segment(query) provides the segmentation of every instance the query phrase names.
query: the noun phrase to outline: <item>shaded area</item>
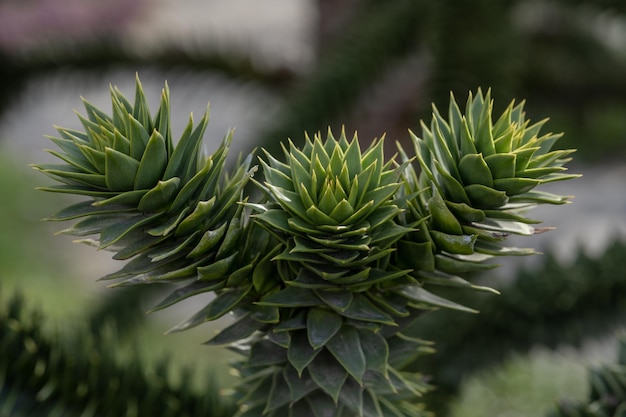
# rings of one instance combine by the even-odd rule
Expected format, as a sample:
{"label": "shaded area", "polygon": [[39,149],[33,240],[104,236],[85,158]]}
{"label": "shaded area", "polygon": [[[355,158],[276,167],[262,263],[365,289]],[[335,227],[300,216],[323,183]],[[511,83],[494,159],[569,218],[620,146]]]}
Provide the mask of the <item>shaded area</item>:
{"label": "shaded area", "polygon": [[622,260],[626,254],[626,244],[618,241],[610,246],[603,255],[593,258],[581,253],[572,264],[564,265],[548,254],[544,263],[540,268],[520,271],[511,285],[502,289],[499,297],[490,294],[468,300],[467,304],[479,310],[479,315],[461,314],[451,311],[438,311],[422,316],[411,329],[411,335],[435,341],[436,353],[415,362],[415,369],[433,376],[432,382],[437,388],[429,397],[430,408],[437,411],[437,415],[445,415],[451,398],[457,395],[462,380],[473,373],[497,366],[514,353],[526,353],[533,347],[539,345],[554,349],[564,346],[579,346],[588,339],[605,337],[625,324],[626,290]]}
{"label": "shaded area", "polygon": [[7,296],[0,293],[2,300],[0,311],[0,376],[0,415],[15,416],[75,416],[88,414],[102,416],[141,415],[162,416],[233,416],[235,409],[233,402],[219,396],[217,385],[210,377],[205,380],[203,392],[199,393],[192,387],[192,373],[190,369],[175,371],[180,373],[180,383],[174,385],[168,358],[163,358],[153,369],[143,367],[139,351],[133,351],[124,359],[120,359],[118,337],[113,326],[98,328],[96,334],[79,327],[69,338],[50,335],[43,331],[43,316],[31,311],[20,295]]}

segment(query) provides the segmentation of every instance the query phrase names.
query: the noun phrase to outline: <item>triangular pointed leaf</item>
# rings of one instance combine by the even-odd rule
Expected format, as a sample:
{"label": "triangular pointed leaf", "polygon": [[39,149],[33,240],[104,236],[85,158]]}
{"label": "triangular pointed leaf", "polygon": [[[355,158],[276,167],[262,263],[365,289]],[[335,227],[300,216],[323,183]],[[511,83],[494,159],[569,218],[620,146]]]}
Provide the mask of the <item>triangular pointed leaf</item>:
{"label": "triangular pointed leaf", "polygon": [[318,349],[324,346],[339,330],[343,322],[342,316],[335,312],[326,308],[311,308],[307,314],[307,333],[309,342],[314,349]]}
{"label": "triangular pointed leaf", "polygon": [[154,187],[158,181],[162,178],[167,162],[167,153],[165,141],[159,133],[155,131],[149,140],[141,159],[134,182],[134,189],[148,189]]}
{"label": "triangular pointed leaf", "polygon": [[139,161],[129,156],[111,148],[105,148],[105,175],[107,187],[113,191],[126,191],[133,190],[135,177],[139,167]]}
{"label": "triangular pointed leaf", "polygon": [[177,332],[189,329],[205,322],[214,320],[228,313],[250,292],[251,286],[232,290],[221,293],[202,309],[187,320],[179,324],[168,331],[169,333],[173,332]]}
{"label": "triangular pointed leaf", "polygon": [[311,377],[320,388],[332,398],[335,404],[337,404],[340,392],[348,377],[347,371],[340,365],[336,361],[328,352],[324,351],[307,367],[311,376]]}
{"label": "triangular pointed leaf", "polygon": [[322,350],[315,350],[309,343],[306,331],[291,331],[291,342],[289,346],[287,355],[289,361],[301,377],[304,370]]}
{"label": "triangular pointed leaf", "polygon": [[173,202],[175,196],[180,184],[180,179],[176,177],[163,181],[159,181],[157,185],[145,194],[140,201],[138,205],[138,210],[145,212],[152,212],[160,210],[166,207]]}
{"label": "triangular pointed leaf", "polygon": [[344,325],[326,345],[327,349],[334,357],[354,379],[362,385],[362,379],[366,369],[366,360],[361,347],[361,343],[358,332],[354,327]]}
{"label": "triangular pointed leaf", "polygon": [[208,345],[227,345],[241,340],[251,336],[254,332],[262,329],[266,324],[257,321],[250,317],[250,315],[247,315],[240,318],[239,320],[219,332],[215,337],[204,343]]}

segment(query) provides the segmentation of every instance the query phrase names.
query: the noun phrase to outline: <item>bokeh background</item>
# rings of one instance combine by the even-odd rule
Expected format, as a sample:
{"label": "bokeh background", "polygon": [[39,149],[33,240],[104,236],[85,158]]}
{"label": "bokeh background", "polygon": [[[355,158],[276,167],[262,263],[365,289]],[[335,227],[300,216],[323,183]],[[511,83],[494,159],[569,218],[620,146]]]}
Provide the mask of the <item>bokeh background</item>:
{"label": "bokeh background", "polygon": [[[207,151],[216,146],[229,128],[235,127],[234,151],[243,153],[260,146],[275,152],[287,137],[300,142],[304,133],[345,126],[348,133],[357,130],[364,143],[384,134],[391,154],[396,141],[407,142],[409,128],[418,132],[420,119],[429,120],[432,103],[445,110],[451,90],[462,103],[470,90],[491,88],[497,109],[502,109],[512,100],[526,100],[527,116],[535,122],[549,116],[548,130],[566,133],[559,146],[578,149],[570,169],[584,177],[544,189],[577,196],[568,207],[538,209],[534,217],[558,230],[527,239],[521,244],[538,248],[563,265],[575,265],[582,255],[600,260],[608,247],[626,238],[626,3],[621,0],[282,0],[113,0],[0,0],[0,284],[4,292],[22,291],[31,304],[42,310],[51,329],[63,332],[82,325],[110,300],[116,300],[126,322],[143,321],[123,343],[140,347],[146,368],[164,354],[171,354],[174,366],[194,366],[200,390],[205,373],[214,373],[225,389],[235,380],[228,374],[228,352],[200,345],[216,328],[207,325],[182,334],[163,336],[163,332],[191,314],[204,299],[144,317],[142,311],[150,307],[150,298],[123,294],[127,290],[109,289],[96,278],[116,269],[108,254],[75,244],[66,236],[52,236],[65,226],[40,221],[70,202],[69,196],[45,195],[33,187],[50,183],[27,165],[54,160],[44,149],[54,146],[44,135],[54,135],[54,125],[80,128],[73,110],[81,111],[81,96],[108,110],[110,83],[132,96],[137,73],[155,107],[165,81],[172,91],[173,136],[181,132],[190,112],[200,116],[209,101],[212,115],[205,141]],[[518,354],[508,355],[500,364],[461,376],[459,394],[449,408],[452,416],[511,416],[542,415],[559,397],[584,398],[587,366],[614,360],[613,337],[621,328],[623,312],[617,309],[611,329],[589,340],[545,346],[538,344]],[[493,287],[509,283],[521,268],[542,268],[542,256],[513,260],[483,278]],[[626,281],[626,267],[618,271]]]}

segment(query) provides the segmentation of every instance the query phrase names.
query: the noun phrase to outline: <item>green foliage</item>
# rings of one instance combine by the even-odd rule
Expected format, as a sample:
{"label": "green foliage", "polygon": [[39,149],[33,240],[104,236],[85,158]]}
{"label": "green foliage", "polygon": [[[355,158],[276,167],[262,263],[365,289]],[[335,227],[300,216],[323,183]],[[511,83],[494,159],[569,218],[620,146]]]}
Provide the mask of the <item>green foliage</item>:
{"label": "green foliage", "polygon": [[[434,377],[434,383],[440,388],[432,393],[445,396],[441,403],[449,402],[449,395],[454,395],[462,379],[477,371],[496,366],[513,353],[526,353],[537,344],[554,350],[562,345],[579,346],[588,338],[601,338],[611,333],[613,329],[623,323],[626,287],[623,277],[623,259],[626,254],[625,242],[615,241],[601,256],[591,257],[581,252],[576,254],[575,261],[569,264],[559,263],[551,253],[543,254],[545,260],[540,267],[521,270],[497,297],[490,294],[475,296],[466,302],[480,311],[479,315],[462,315],[449,311],[437,311],[423,317],[407,330],[407,334],[420,336],[435,341],[438,351],[423,361],[419,360],[413,365]],[[458,331],[452,332],[446,331],[450,325]]]}
{"label": "green foliage", "polygon": [[85,100],[86,117],[79,116],[86,132],[59,128],[60,137],[51,138],[63,152],[49,151],[65,163],[34,166],[61,184],[43,190],[87,196],[88,200],[63,209],[49,220],[79,220],[62,232],[86,238],[81,241],[115,253],[114,259],[129,260],[125,267],[103,279],[117,279],[116,286],[158,283],[183,283],[152,310],[164,308],[199,293],[213,292],[215,297],[196,314],[171,330],[180,331],[231,313],[237,319],[206,343],[226,346],[243,355],[237,366],[243,378],[235,393],[240,405],[238,416],[427,416],[418,399],[429,388],[421,374],[407,367],[431,347],[419,336],[405,333],[424,311],[442,308],[473,310],[430,291],[430,287],[478,288],[459,275],[494,267],[484,262],[494,256],[531,254],[531,250],[504,247],[500,242],[511,233],[529,235],[538,231],[522,213],[538,204],[563,204],[568,198],[532,190],[541,183],[575,178],[562,172],[571,152],[550,150],[560,135],[538,135],[543,122],[532,124],[525,120],[522,106],[511,104],[499,118],[493,119],[490,93],[469,95],[464,114],[452,98],[447,122],[435,108],[430,129],[423,125],[422,139],[412,135],[421,172],[418,176],[404,150],[399,163],[384,156],[382,139],[362,151],[356,135],[349,141],[343,131],[337,140],[329,129],[327,137],[306,137],[302,148],[291,142],[284,149],[284,163],[267,152],[260,160],[266,182],[252,181],[261,192],[259,197],[249,197],[245,188],[256,169],[250,167],[252,155],[238,162],[230,173],[224,168],[231,137],[228,133],[215,154],[203,157],[199,147],[209,114],[194,129],[192,119],[175,146],[170,133],[168,89],[164,90],[155,117],[150,115],[139,79],[133,104],[113,87],[111,117]]}
{"label": "green foliage", "polygon": [[559,403],[555,411],[549,414],[549,417],[618,417],[626,415],[626,340],[623,335],[619,341],[619,346],[618,361],[614,364],[608,364],[591,370],[589,377],[589,382],[590,390],[589,397],[587,402],[575,402],[564,400]]}
{"label": "green foliage", "polygon": [[121,360],[118,354],[119,344],[113,326],[98,328],[98,336],[84,328],[78,329],[70,336],[50,335],[42,330],[43,316],[30,310],[20,295],[6,296],[0,293],[0,403],[0,416],[139,416],[143,415],[160,416],[200,416],[231,417],[234,412],[234,404],[219,397],[215,383],[210,379],[206,379],[205,391],[199,394],[191,384],[193,373],[188,370],[181,373],[181,383],[174,385],[166,357],[151,371],[142,367],[142,360],[136,352]]}

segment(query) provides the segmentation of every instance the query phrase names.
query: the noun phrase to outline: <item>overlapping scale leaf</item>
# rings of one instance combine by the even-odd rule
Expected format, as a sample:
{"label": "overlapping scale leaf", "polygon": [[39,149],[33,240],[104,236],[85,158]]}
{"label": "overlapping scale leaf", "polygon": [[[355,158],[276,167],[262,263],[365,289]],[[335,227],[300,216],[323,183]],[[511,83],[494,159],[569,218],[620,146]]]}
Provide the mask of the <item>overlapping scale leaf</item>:
{"label": "overlapping scale leaf", "polygon": [[[524,117],[523,104],[512,102],[499,117],[493,118],[493,102],[489,91],[484,95],[480,89],[475,96],[470,93],[463,113],[452,96],[446,120],[435,107],[430,124],[422,123],[421,138],[410,132],[420,169],[419,176],[411,165],[407,165],[404,172],[405,186],[398,192],[398,201],[406,201],[406,211],[402,218],[407,224],[419,219],[428,219],[420,230],[409,234],[399,242],[398,262],[401,267],[415,266],[415,274],[423,283],[450,286],[472,286],[458,275],[491,268],[497,265],[485,261],[500,255],[526,255],[535,253],[532,249],[507,247],[504,241],[510,234],[531,235],[548,229],[533,226],[538,222],[526,217],[526,212],[539,204],[566,204],[570,197],[551,194],[533,189],[538,185],[549,182],[570,179],[578,176],[565,173],[564,166],[573,150],[551,150],[561,134],[539,133],[546,120],[533,124]],[[409,160],[408,156],[401,150],[402,160]],[[417,266],[414,261],[418,254],[422,257]]]}
{"label": "overlapping scale leaf", "polygon": [[35,167],[62,183],[44,190],[82,195],[91,199],[64,209],[50,219],[78,221],[63,232],[83,237],[82,241],[115,252],[114,258],[129,261],[121,270],[103,277],[122,285],[162,282],[184,282],[154,308],[159,310],[199,293],[213,291],[216,297],[197,313],[171,330],[181,331],[232,312],[235,320],[206,342],[215,345],[228,345],[245,356],[238,368],[243,378],[237,393],[241,406],[238,416],[377,416],[415,416],[421,413],[416,399],[428,388],[420,376],[402,370],[418,356],[431,350],[428,343],[403,334],[403,328],[425,310],[439,307],[472,311],[429,290],[431,285],[478,288],[462,278],[464,274],[493,267],[484,260],[503,254],[523,255],[533,251],[506,247],[501,242],[510,233],[533,234],[538,230],[522,213],[538,203],[564,203],[567,198],[533,190],[538,183],[572,178],[561,171],[570,151],[550,151],[558,135],[538,135],[543,122],[533,125],[525,121],[521,105],[511,105],[499,119],[492,121],[490,93],[469,98],[464,115],[452,100],[448,122],[435,110],[430,126],[423,125],[422,139],[412,136],[422,173],[418,175],[401,149],[401,164],[385,159],[382,140],[361,151],[356,135],[349,141],[345,135],[307,138],[301,150],[289,141],[282,162],[267,153],[260,161],[265,178],[261,200],[249,201],[243,190],[253,172],[250,157],[236,163],[233,172],[224,172],[231,137],[229,133],[214,155],[202,157],[199,146],[208,120],[207,114],[196,128],[191,120],[175,146],[170,133],[168,88],[164,90],[156,116],[151,116],[139,81],[133,105],[113,87],[111,117],[85,101],[87,116],[79,116],[85,132],[59,128],[59,137],[51,138],[62,151],[50,151],[64,163]]}
{"label": "overlapping scale leaf", "polygon": [[399,168],[391,161],[384,161],[383,141],[375,142],[362,153],[356,134],[349,142],[343,131],[338,140],[329,131],[324,141],[319,134],[312,139],[308,137],[302,151],[290,142],[289,149],[284,148],[286,162],[281,162],[269,155],[261,162],[266,182],[262,186],[268,197],[268,203],[252,205],[256,220],[270,230],[284,245],[284,251],[274,259],[288,263],[289,275],[282,278],[286,281],[306,280],[308,286],[338,288],[365,289],[375,283],[396,278],[396,274],[381,267],[382,260],[389,255],[395,242],[410,229],[395,223],[394,219],[400,211],[392,199],[399,186]]}
{"label": "overlapping scale leaf", "polygon": [[[336,140],[330,131],[324,141],[318,134],[301,149],[290,143],[284,150],[286,163],[269,156],[261,160],[266,182],[260,186],[267,198],[267,202],[250,204],[256,221],[274,235],[282,244],[272,260],[276,265],[281,284],[272,291],[264,294],[255,304],[261,307],[277,309],[281,321],[265,325],[266,337],[252,344],[251,355],[244,368],[259,369],[270,363],[278,367],[273,376],[265,374],[252,379],[260,391],[254,395],[271,398],[262,410],[254,408],[242,411],[242,417],[263,411],[269,415],[290,415],[291,410],[309,410],[303,415],[380,415],[391,403],[381,406],[379,391],[396,394],[400,391],[422,391],[423,385],[399,378],[400,371],[390,367],[389,346],[381,333],[385,328],[391,338],[398,330],[398,320],[409,316],[412,307],[424,308],[416,299],[416,292],[401,292],[408,284],[419,285],[408,276],[409,269],[400,269],[388,263],[400,237],[412,230],[414,225],[401,225],[396,222],[401,211],[394,199],[401,184],[399,180],[403,168],[384,158],[382,142],[375,142],[363,153],[355,135],[349,142],[344,133]],[[319,397],[315,402],[299,400],[303,392],[295,386],[307,387],[306,398]],[[245,383],[246,392],[253,388]]]}
{"label": "overlapping scale leaf", "polygon": [[[419,400],[422,394],[431,389],[421,375],[401,370],[405,364],[416,357],[431,351],[427,343],[420,340],[405,340],[398,344],[399,336],[385,337],[381,334],[349,326],[333,327],[335,333],[311,336],[306,319],[294,318],[291,324],[286,323],[284,327],[299,328],[298,332],[293,334],[291,346],[287,349],[272,334],[252,340],[248,358],[237,365],[242,375],[242,383],[236,388],[236,395],[242,404],[237,417],[266,415],[271,417],[286,416],[320,416],[337,417],[360,416],[385,417],[391,415],[402,417],[422,415]],[[318,339],[323,340],[330,338],[325,348],[317,350],[311,349],[308,338]],[[312,310],[317,320],[330,319],[320,310]],[[278,335],[282,330],[276,329]]]}
{"label": "overlapping scale leaf", "polygon": [[[82,241],[114,252],[114,259],[129,260],[123,268],[102,278],[116,280],[115,286],[161,282],[186,282],[185,286],[178,288],[154,308],[160,309],[201,292],[216,291],[216,298],[196,315],[173,329],[180,330],[217,318],[236,308],[263,279],[258,267],[267,268],[266,254],[270,236],[259,227],[250,225],[243,204],[243,190],[254,170],[250,168],[251,156],[237,162],[232,172],[226,172],[225,167],[233,132],[227,134],[215,152],[207,157],[202,154],[201,143],[208,121],[208,109],[196,127],[191,117],[180,138],[174,144],[170,127],[169,91],[166,87],[162,92],[159,109],[151,116],[141,84],[137,78],[134,104],[130,103],[116,87],[111,88],[112,114],[108,115],[85,100],[86,116],[78,115],[85,132],[58,127],[59,137],[50,138],[62,150],[50,152],[62,160],[63,164],[34,166],[63,185],[41,188],[45,190],[83,195],[90,199],[65,208],[49,219],[58,221],[77,220],[75,224],[61,232],[83,237]],[[255,285],[248,277],[256,273]]]}

